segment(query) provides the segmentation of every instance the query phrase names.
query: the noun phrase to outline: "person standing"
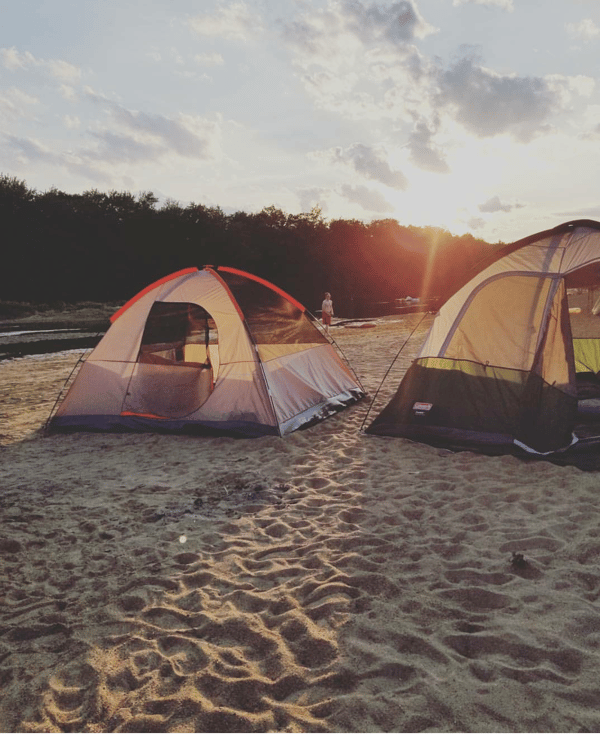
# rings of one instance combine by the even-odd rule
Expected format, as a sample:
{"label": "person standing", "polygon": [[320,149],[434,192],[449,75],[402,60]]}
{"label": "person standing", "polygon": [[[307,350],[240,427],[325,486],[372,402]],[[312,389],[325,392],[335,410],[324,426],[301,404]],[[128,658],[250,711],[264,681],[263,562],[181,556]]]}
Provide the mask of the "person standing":
{"label": "person standing", "polygon": [[327,333],[329,331],[329,327],[331,324],[332,317],[334,313],[333,304],[330,293],[326,291],[322,305],[322,321]]}

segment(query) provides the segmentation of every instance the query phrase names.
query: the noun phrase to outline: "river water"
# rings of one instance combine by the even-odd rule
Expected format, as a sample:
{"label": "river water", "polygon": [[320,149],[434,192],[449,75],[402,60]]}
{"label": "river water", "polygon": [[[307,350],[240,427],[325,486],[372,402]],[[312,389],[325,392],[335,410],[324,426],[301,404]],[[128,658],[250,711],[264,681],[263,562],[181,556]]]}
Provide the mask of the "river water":
{"label": "river water", "polygon": [[83,351],[94,347],[100,340],[104,331],[99,332],[87,329],[69,328],[39,329],[24,329],[17,327],[6,326],[0,329],[0,361],[34,355],[42,355],[67,351]]}

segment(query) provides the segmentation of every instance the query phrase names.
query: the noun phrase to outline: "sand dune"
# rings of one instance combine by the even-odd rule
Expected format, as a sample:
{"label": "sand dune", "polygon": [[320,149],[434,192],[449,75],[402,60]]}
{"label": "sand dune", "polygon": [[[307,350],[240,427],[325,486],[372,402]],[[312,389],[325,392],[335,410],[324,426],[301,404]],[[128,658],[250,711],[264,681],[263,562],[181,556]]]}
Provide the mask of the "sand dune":
{"label": "sand dune", "polygon": [[[445,451],[399,439],[365,436],[359,432],[368,403],[364,402],[316,426],[281,439],[238,440],[219,438],[85,434],[44,437],[39,432],[73,363],[72,356],[0,363],[3,420],[0,479],[2,486],[0,664],[0,726],[3,731],[349,731],[567,732],[599,730],[600,558],[598,474],[536,462]],[[365,330],[337,329],[334,335],[372,395],[417,316]],[[405,362],[419,345],[418,337],[407,346]]]}

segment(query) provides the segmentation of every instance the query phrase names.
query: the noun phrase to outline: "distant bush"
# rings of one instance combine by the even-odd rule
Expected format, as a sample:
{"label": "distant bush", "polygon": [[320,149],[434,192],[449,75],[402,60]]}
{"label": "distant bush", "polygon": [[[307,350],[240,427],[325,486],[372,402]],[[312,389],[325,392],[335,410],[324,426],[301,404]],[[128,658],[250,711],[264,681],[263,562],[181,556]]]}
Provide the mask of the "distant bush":
{"label": "distant bush", "polygon": [[86,301],[79,303],[67,303],[61,300],[57,300],[46,303],[37,303],[10,301],[0,301],[0,319],[9,320],[19,319],[52,312],[65,313],[76,313],[82,310],[94,310],[109,316],[118,310],[122,305],[122,303],[107,303]]}
{"label": "distant bush", "polygon": [[0,317],[7,318],[19,318],[31,316],[52,311],[64,311],[68,308],[65,302],[59,300],[48,303],[39,303],[8,301],[0,301]]}
{"label": "distant bush", "polygon": [[[47,311],[68,309],[80,300],[94,300],[97,304],[123,302],[164,276],[195,265],[218,264],[233,266],[271,281],[311,309],[319,309],[324,291],[332,292],[337,316],[368,316],[374,303],[389,302],[412,294],[423,299],[451,294],[488,252],[491,246],[467,233],[460,237],[440,228],[414,226],[389,218],[374,221],[324,219],[318,205],[307,212],[289,214],[272,205],[250,214],[242,211],[226,214],[221,208],[192,203],[184,207],[169,199],[161,208],[152,192],[89,191],[74,195],[52,188],[43,193],[29,188],[25,182],[0,172],[0,217],[6,242],[20,244],[11,251],[11,269],[0,270],[0,294],[6,300],[33,305],[33,311],[48,320]],[[28,308],[6,307],[8,316],[29,315]]]}

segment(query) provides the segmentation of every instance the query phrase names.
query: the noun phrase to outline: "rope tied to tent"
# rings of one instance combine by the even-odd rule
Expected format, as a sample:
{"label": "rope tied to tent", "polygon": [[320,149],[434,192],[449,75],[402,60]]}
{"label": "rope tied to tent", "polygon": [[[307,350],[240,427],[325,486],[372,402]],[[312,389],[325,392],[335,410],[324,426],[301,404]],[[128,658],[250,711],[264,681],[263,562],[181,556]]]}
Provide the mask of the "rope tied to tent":
{"label": "rope tied to tent", "polygon": [[363,432],[364,427],[368,417],[380,391],[394,365],[400,356],[405,347],[419,327],[425,318],[431,312],[424,312],[419,320],[401,346],[393,360],[384,375],[374,395],[361,424],[359,432]]}

